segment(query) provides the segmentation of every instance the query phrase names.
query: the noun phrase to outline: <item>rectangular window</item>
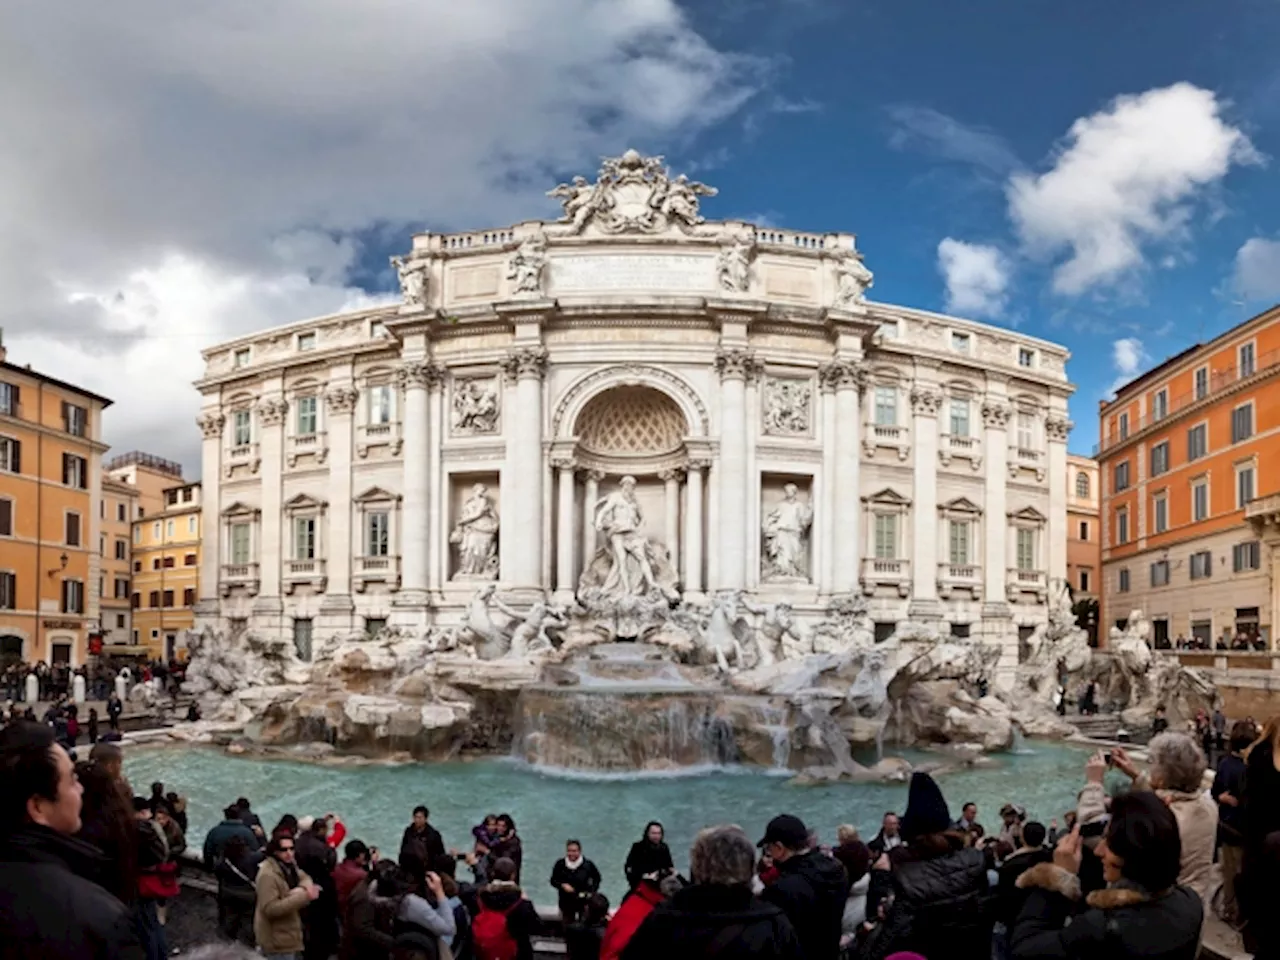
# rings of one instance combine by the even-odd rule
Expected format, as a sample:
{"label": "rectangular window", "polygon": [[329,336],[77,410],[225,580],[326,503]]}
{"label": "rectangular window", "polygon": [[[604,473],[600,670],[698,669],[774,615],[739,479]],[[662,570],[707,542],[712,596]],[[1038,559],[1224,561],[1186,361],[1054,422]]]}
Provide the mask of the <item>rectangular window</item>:
{"label": "rectangular window", "polygon": [[387,619],[367,617],[365,620],[365,635],[371,639],[377,638],[382,631],[386,629],[387,625]]}
{"label": "rectangular window", "polygon": [[1033,571],[1037,569],[1036,554],[1036,532],[1033,528],[1019,527],[1016,532],[1016,561],[1017,569],[1023,571]]}
{"label": "rectangular window", "polygon": [[1261,554],[1259,541],[1250,541],[1233,546],[1233,573],[1256,570],[1260,569]]}
{"label": "rectangular window", "polygon": [[252,442],[252,418],[250,410],[238,410],[233,413],[233,445],[238,447],[247,445]]}
{"label": "rectangular window", "polygon": [[230,562],[234,565],[244,565],[250,563],[250,525],[246,523],[235,523],[230,526]]}
{"label": "rectangular window", "polygon": [[880,385],[875,387],[874,403],[875,426],[896,426],[898,422],[897,409],[897,391],[896,387]]}
{"label": "rectangular window", "polygon": [[8,571],[0,572],[0,609],[11,610],[17,609],[16,583],[16,574]]}
{"label": "rectangular window", "polygon": [[384,321],[375,320],[370,323],[370,339],[381,339],[388,336]]}
{"label": "rectangular window", "polygon": [[949,521],[949,562],[954,565],[966,565],[970,562],[971,550],[970,552],[971,524],[967,521],[954,521]]}
{"label": "rectangular window", "polygon": [[131,605],[132,609],[136,609],[140,608],[141,602],[141,598],[140,593],[134,592],[131,597]]}
{"label": "rectangular window", "polygon": [[175,523],[172,519],[166,522],[166,537],[171,540],[172,540],[175,534]]}
{"label": "rectangular window", "polygon": [[294,560],[310,560],[316,558],[316,521],[314,517],[296,517],[294,521]]}
{"label": "rectangular window", "polygon": [[293,638],[298,657],[304,661],[310,661],[312,657],[312,619],[295,618],[293,622]]}
{"label": "rectangular window", "polygon": [[119,503],[117,506],[117,522],[127,522],[127,506],[123,503]]}
{"label": "rectangular window", "polygon": [[78,437],[86,437],[88,412],[85,408],[68,403],[63,403],[63,413],[65,432]]}
{"label": "rectangular window", "polygon": [[195,589],[188,587],[183,589],[183,600],[182,602],[184,607],[190,607],[194,606],[195,600]]}
{"label": "rectangular window", "polygon": [[950,434],[955,437],[970,437],[970,402],[966,399],[952,399],[950,407]]}
{"label": "rectangular window", "polygon": [[876,514],[874,519],[875,553],[875,559],[897,560],[898,555],[898,516],[894,514]]}
{"label": "rectangular window", "polygon": [[79,513],[73,512],[68,512],[65,516],[65,544],[68,546],[77,547],[81,545],[81,518]]}
{"label": "rectangular window", "polygon": [[1211,576],[1212,564],[1212,553],[1209,551],[1203,551],[1194,553],[1190,556],[1190,578],[1193,580],[1203,579]]}
{"label": "rectangular window", "polygon": [[1017,415],[1017,429],[1016,436],[1018,449],[1026,450],[1034,449],[1034,439],[1035,427],[1033,414],[1020,411]]}
{"label": "rectangular window", "polygon": [[125,621],[126,619],[124,614],[116,614],[116,625],[117,629],[125,629]]}
{"label": "rectangular window", "polygon": [[183,565],[187,567],[192,567],[197,565],[197,559],[196,554],[185,554],[183,560]]}
{"label": "rectangular window", "polygon": [[122,539],[117,539],[114,544],[115,560],[128,560],[128,542]]}
{"label": "rectangular window", "polygon": [[179,501],[179,491],[175,489],[171,490],[165,491],[165,501],[167,506],[175,506]]}
{"label": "rectangular window", "polygon": [[156,520],[153,524],[153,528],[152,537],[154,541],[159,542],[161,541],[162,533],[162,523]]}
{"label": "rectangular window", "polygon": [[1130,484],[1130,464],[1127,460],[1115,465],[1113,476],[1113,492],[1120,492],[1129,488]]}
{"label": "rectangular window", "polygon": [[314,350],[316,343],[316,334],[313,332],[299,334],[297,338],[297,349],[300,351],[305,351]]}
{"label": "rectangular window", "polygon": [[1167,560],[1163,560],[1152,563],[1150,567],[1150,585],[1153,587],[1168,586],[1170,575],[1170,565]]}
{"label": "rectangular window", "polygon": [[152,560],[152,570],[160,570],[162,565],[162,559],[159,557],[153,557]]}
{"label": "rectangular window", "polygon": [[1253,409],[1251,404],[1245,404],[1235,408],[1232,412],[1232,442],[1237,443],[1250,438],[1253,434]]}
{"label": "rectangular window", "polygon": [[160,591],[154,590],[149,592],[149,607],[153,609],[159,608],[160,604]]}
{"label": "rectangular window", "polygon": [[84,610],[84,583],[77,580],[63,580],[62,585],[62,612],[70,614],[82,614]]}
{"label": "rectangular window", "polygon": [[1129,417],[1127,412],[1120,414],[1118,419],[1119,431],[1119,439],[1123,440],[1127,438],[1129,433]]}
{"label": "rectangular window", "polygon": [[1129,518],[1127,508],[1119,508],[1116,513],[1116,542],[1123,545],[1129,541]]}
{"label": "rectangular window", "polygon": [[1153,499],[1153,525],[1154,533],[1162,533],[1167,531],[1168,527],[1168,502],[1166,497],[1162,495]]}
{"label": "rectangular window", "polygon": [[163,591],[163,604],[164,608],[172,608],[174,604],[175,591],[171,589],[167,589]]}
{"label": "rectangular window", "polygon": [[1202,423],[1188,429],[1187,434],[1187,461],[1194,461],[1206,455],[1207,451],[1207,425]]}
{"label": "rectangular window", "polygon": [[1018,353],[1018,365],[1025,368],[1031,368],[1035,366],[1035,354],[1034,350],[1026,348],[1019,348]]}
{"label": "rectangular window", "polygon": [[21,473],[21,441],[5,437],[0,437],[0,470],[17,474]]}
{"label": "rectangular window", "polygon": [[172,556],[165,556],[163,559],[163,568],[168,569],[174,568],[175,564],[175,558]]}
{"label": "rectangular window", "polygon": [[298,436],[308,436],[316,434],[318,429],[317,412],[317,398],[313,396],[299,397],[296,405],[297,409],[296,432]]}
{"label": "rectangular window", "polygon": [[1209,516],[1209,493],[1207,480],[1193,481],[1192,488],[1192,518],[1194,522],[1204,521]]}
{"label": "rectangular window", "polygon": [[1195,370],[1194,375],[1194,395],[1196,400],[1204,399],[1208,394],[1209,390],[1209,367],[1202,367]]}
{"label": "rectangular window", "polygon": [[971,339],[969,333],[953,332],[951,336],[951,346],[954,351],[967,354],[970,352]]}
{"label": "rectangular window", "polygon": [[1150,458],[1151,476],[1159,476],[1169,470],[1169,441],[1164,441],[1153,446],[1150,452]]}
{"label": "rectangular window", "polygon": [[130,584],[128,580],[118,578],[114,580],[114,590],[113,595],[115,599],[124,600],[129,598],[130,590]]}
{"label": "rectangular window", "polygon": [[1238,353],[1240,378],[1244,378],[1253,375],[1256,371],[1256,361],[1255,346],[1252,342],[1240,345]]}
{"label": "rectangular window", "polygon": [[378,385],[370,388],[367,395],[368,407],[368,422],[373,425],[386,424],[390,423],[392,418],[392,389],[390,385]]}
{"label": "rectangular window", "polygon": [[13,501],[8,499],[0,499],[0,536],[13,536]]}
{"label": "rectangular window", "polygon": [[87,461],[83,458],[72,454],[64,453],[62,457],[63,484],[78,489],[87,489]]}
{"label": "rectangular window", "polygon": [[233,355],[233,368],[238,369],[247,366],[251,358],[250,348],[242,348],[236,350]]}
{"label": "rectangular window", "polygon": [[193,535],[197,532],[197,517],[193,515],[189,517],[188,516],[187,529],[188,534]]}
{"label": "rectangular window", "polygon": [[389,514],[384,511],[374,511],[367,514],[367,556],[374,557],[384,557],[389,555]]}
{"label": "rectangular window", "polygon": [[1086,570],[1081,570],[1079,573],[1079,578],[1080,590],[1086,593],[1090,591],[1090,571]]}
{"label": "rectangular window", "polygon": [[20,388],[12,384],[0,382],[0,414],[11,416],[18,416]]}
{"label": "rectangular window", "polygon": [[1243,466],[1236,469],[1236,509],[1243,509],[1255,496],[1254,470],[1253,466]]}
{"label": "rectangular window", "polygon": [[1153,421],[1157,421],[1165,418],[1168,414],[1168,394],[1167,389],[1163,389],[1153,395],[1152,414]]}
{"label": "rectangular window", "polygon": [[1123,568],[1118,571],[1117,582],[1117,591],[1121,593],[1127,593],[1130,589],[1130,572],[1127,568]]}
{"label": "rectangular window", "polygon": [[1088,541],[1090,537],[1090,525],[1088,521],[1081,521],[1079,524],[1079,539],[1083,541]]}

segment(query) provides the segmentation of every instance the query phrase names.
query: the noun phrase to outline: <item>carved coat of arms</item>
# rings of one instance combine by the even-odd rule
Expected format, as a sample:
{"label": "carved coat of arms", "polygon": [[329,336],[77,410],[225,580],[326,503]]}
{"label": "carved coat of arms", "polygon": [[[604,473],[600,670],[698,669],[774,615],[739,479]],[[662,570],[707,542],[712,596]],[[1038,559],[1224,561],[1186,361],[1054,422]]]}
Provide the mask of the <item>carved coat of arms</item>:
{"label": "carved coat of arms", "polygon": [[574,233],[579,232],[590,222],[609,235],[628,232],[655,233],[672,224],[685,231],[704,222],[699,210],[699,197],[716,195],[715,189],[682,175],[672,178],[661,156],[644,157],[634,150],[629,150],[619,158],[604,158],[595,184],[578,175],[570,183],[562,183],[547,194],[562,201],[563,214],[559,221],[570,225]]}

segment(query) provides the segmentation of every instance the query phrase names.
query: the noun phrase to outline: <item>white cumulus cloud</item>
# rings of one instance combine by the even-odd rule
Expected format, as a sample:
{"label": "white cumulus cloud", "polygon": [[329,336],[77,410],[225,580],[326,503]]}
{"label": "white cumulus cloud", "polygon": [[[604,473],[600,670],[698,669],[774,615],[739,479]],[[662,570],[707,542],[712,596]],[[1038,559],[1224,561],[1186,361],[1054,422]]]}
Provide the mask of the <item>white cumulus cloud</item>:
{"label": "white cumulus cloud", "polygon": [[1112,363],[1117,375],[1109,390],[1109,395],[1114,395],[1118,389],[1138,375],[1146,358],[1143,341],[1135,337],[1128,337],[1115,340],[1112,345]]}
{"label": "white cumulus cloud", "polygon": [[0,10],[0,131],[0,323],[8,337],[11,358],[117,399],[107,418],[107,438],[117,450],[138,447],[183,460],[194,475],[200,436],[193,423],[199,348],[244,331],[343,307],[378,279],[359,258],[371,245],[408,247],[411,231],[500,225],[555,209],[543,195],[557,174],[595,171],[598,157],[627,148],[694,151],[696,134],[741,109],[770,76],[770,63],[715,47],[693,28],[675,0],[360,0],[227,0],[194,6],[153,0],[121,0],[109,5],[9,4]]}
{"label": "white cumulus cloud", "polygon": [[992,318],[1000,315],[1006,306],[1011,267],[1005,255],[996,247],[969,243],[948,237],[940,242],[937,252],[939,269],[945,279],[948,311],[966,316]]}
{"label": "white cumulus cloud", "polygon": [[1245,242],[1237,252],[1233,285],[1236,293],[1248,301],[1271,301],[1280,300],[1280,240],[1254,237]]}
{"label": "white cumulus cloud", "polygon": [[1057,293],[1074,294],[1120,281],[1144,264],[1147,245],[1182,240],[1195,210],[1195,201],[1224,177],[1234,165],[1261,162],[1247,135],[1223,119],[1223,104],[1212,92],[1184,82],[1138,94],[1118,97],[1106,109],[1075,121],[1047,173],[1014,173],[1007,187],[1010,217],[1029,255],[1058,261],[1052,282]]}

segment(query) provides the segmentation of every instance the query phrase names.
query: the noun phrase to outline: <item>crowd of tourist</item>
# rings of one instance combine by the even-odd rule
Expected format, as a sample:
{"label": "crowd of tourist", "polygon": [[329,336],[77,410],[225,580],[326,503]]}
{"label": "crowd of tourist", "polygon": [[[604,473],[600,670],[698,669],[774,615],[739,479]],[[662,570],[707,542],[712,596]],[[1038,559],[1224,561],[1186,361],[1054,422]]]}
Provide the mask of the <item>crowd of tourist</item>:
{"label": "crowd of tourist", "polygon": [[[1247,943],[1264,957],[1280,949],[1280,924],[1271,905],[1280,890],[1280,721],[1279,717],[1260,730],[1244,720],[1233,725],[1208,790],[1205,754],[1194,733],[1163,732],[1151,740],[1144,769],[1121,747],[1089,757],[1075,808],[1047,825],[1031,819],[1017,803],[1004,804],[989,832],[975,803],[963,803],[956,817],[938,784],[924,772],[912,775],[905,810],[887,812],[870,842],[843,824],[830,845],[794,814],[776,815],[756,840],[735,824],[707,827],[691,844],[688,877],[679,875],[661,823],[648,823],[620,866],[629,892],[615,908],[601,892],[602,872],[574,837],[542,880],[533,880],[511,815],[486,815],[458,850],[434,827],[426,806],[415,808],[394,857],[352,837],[335,815],[283,817],[268,831],[246,797],[236,800],[204,838],[201,854],[218,881],[218,936],[279,960],[527,960],[550,917],[535,909],[529,889],[553,889],[569,960],[686,957],[882,960],[895,954],[962,960],[1141,956],[1193,960],[1211,909],[1244,928]],[[101,740],[76,764],[50,724],[16,721],[0,730],[0,958],[161,958],[167,956],[166,909],[175,896],[187,825],[185,800],[159,783],[137,796],[123,775],[121,747]]]}

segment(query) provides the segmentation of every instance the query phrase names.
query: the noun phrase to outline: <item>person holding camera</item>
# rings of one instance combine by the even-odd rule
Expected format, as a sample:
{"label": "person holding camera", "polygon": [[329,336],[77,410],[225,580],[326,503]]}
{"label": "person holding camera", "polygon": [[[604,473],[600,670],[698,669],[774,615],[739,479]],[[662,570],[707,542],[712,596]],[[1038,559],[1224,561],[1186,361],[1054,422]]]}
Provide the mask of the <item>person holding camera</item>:
{"label": "person holding camera", "polygon": [[279,833],[269,842],[266,859],[259,868],[255,883],[256,897],[254,928],[259,950],[270,960],[298,960],[304,948],[302,911],[319,898],[321,890],[294,862],[294,837]]}
{"label": "person holding camera", "polygon": [[587,899],[599,891],[602,880],[601,875],[595,864],[583,856],[581,844],[577,839],[571,839],[566,844],[566,856],[555,863],[550,878],[551,886],[557,891],[560,913],[566,925],[575,922],[583,911]]}

